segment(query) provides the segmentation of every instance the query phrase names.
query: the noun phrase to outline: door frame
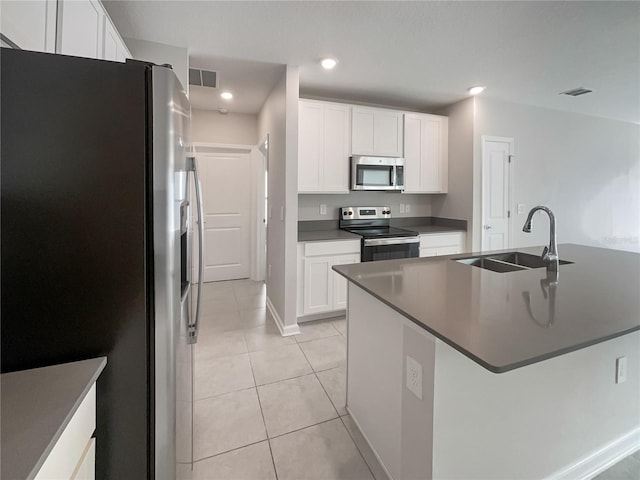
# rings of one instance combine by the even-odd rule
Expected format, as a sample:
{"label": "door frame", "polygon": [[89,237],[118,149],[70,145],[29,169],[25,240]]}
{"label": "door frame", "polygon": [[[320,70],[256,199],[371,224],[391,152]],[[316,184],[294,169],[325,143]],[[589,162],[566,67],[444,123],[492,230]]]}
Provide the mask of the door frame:
{"label": "door frame", "polygon": [[263,141],[259,142],[251,151],[252,188],[252,238],[251,268],[250,279],[257,281],[265,281],[266,275],[266,249],[267,245],[266,222],[265,212],[266,208],[265,201],[265,176],[268,170],[268,133]]}
{"label": "door frame", "polygon": [[487,165],[488,160],[487,155],[486,142],[500,142],[509,144],[509,155],[510,159],[507,169],[508,193],[508,210],[510,214],[507,221],[507,228],[508,238],[506,248],[511,248],[513,244],[513,221],[514,215],[513,204],[513,178],[512,163],[511,159],[515,158],[514,138],[488,135],[481,135],[482,161],[481,194],[481,221],[477,228],[479,234],[481,251],[485,251],[484,229],[485,221],[485,200],[488,193],[485,190],[485,178],[488,172]]}

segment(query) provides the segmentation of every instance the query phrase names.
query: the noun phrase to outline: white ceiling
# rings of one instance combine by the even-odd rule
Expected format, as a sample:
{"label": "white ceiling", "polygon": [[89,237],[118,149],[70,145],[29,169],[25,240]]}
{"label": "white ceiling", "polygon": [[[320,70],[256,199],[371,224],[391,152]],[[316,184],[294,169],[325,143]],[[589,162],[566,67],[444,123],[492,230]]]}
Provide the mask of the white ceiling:
{"label": "white ceiling", "polygon": [[[106,7],[122,36],[188,48],[192,66],[211,68],[220,72],[221,78],[239,82],[235,102],[240,105],[242,95],[252,95],[242,111],[257,112],[278,75],[278,65],[288,64],[300,66],[300,89],[302,94],[431,111],[464,98],[468,87],[475,84],[487,84],[485,96],[523,103],[640,123],[640,2],[577,2],[487,2],[434,1],[430,2],[358,2],[138,1],[104,1]],[[332,55],[340,61],[333,72],[323,71],[317,61],[324,55]],[[575,98],[557,95],[576,86],[592,89],[594,93]],[[200,94],[194,91],[191,99],[200,106]],[[263,63],[253,67],[237,60]],[[218,108],[218,103],[212,101],[209,108]],[[230,105],[230,111],[240,111]]]}

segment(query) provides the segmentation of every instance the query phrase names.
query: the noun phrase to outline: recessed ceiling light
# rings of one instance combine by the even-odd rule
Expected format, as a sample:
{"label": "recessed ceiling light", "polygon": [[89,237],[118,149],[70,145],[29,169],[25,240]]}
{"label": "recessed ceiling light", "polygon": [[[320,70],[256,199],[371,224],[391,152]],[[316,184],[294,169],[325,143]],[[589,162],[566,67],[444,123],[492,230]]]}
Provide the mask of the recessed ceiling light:
{"label": "recessed ceiling light", "polygon": [[337,64],[337,60],[329,57],[327,58],[322,59],[321,64],[324,69],[329,70],[333,69]]}
{"label": "recessed ceiling light", "polygon": [[468,90],[469,94],[474,95],[476,95],[483,92],[484,91],[486,87],[481,85],[476,85],[478,86],[473,86],[468,88]]}
{"label": "recessed ceiling light", "polygon": [[231,92],[225,91],[226,92],[222,92],[220,96],[224,99],[226,100],[230,100],[233,98],[233,94]]}

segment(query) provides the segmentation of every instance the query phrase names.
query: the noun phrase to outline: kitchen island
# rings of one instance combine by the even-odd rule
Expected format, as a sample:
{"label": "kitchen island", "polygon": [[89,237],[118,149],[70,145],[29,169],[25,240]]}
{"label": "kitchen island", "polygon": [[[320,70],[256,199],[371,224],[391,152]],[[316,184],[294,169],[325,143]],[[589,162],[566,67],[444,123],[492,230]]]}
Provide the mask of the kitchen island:
{"label": "kitchen island", "polygon": [[[347,404],[351,414],[392,478],[586,478],[604,469],[613,462],[640,447],[640,255],[575,245],[560,245],[560,258],[573,263],[561,265],[557,277],[551,278],[544,267],[501,273],[454,261],[469,255],[374,262],[333,267],[349,281],[348,320],[348,371]],[[539,256],[541,248],[519,250]]]}

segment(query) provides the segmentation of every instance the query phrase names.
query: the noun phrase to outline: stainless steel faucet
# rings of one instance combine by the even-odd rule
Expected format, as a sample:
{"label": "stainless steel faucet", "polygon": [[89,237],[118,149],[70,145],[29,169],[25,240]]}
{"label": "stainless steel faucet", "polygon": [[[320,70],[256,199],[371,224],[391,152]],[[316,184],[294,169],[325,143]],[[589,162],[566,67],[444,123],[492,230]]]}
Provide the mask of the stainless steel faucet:
{"label": "stainless steel faucet", "polygon": [[533,208],[530,211],[523,227],[523,232],[531,233],[532,220],[533,214],[540,209],[548,214],[550,221],[550,239],[549,246],[544,249],[541,256],[543,261],[547,264],[547,270],[557,270],[558,268],[559,259],[557,251],[557,244],[555,222],[555,217],[552,211],[548,207],[540,205]]}

